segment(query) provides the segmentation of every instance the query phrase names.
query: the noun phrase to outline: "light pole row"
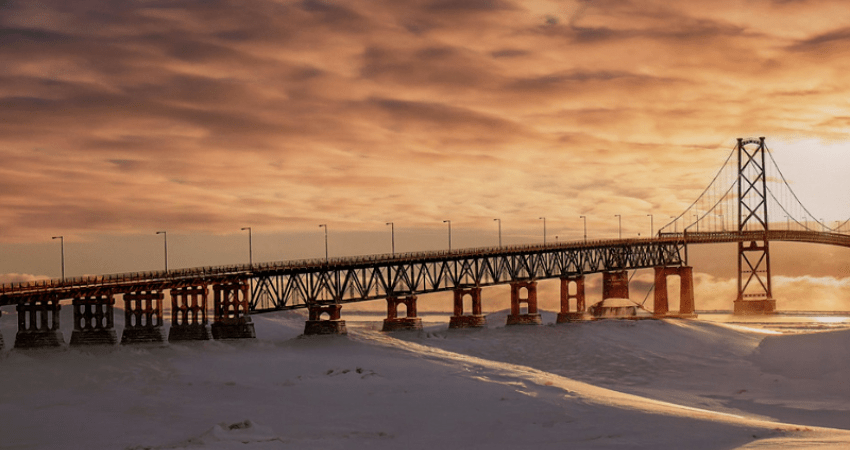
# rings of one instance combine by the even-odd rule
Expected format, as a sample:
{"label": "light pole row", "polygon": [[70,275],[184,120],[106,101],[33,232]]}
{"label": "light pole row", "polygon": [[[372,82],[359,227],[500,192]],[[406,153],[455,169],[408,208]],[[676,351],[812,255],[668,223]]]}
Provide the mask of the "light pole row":
{"label": "light pole row", "polygon": [[[239,231],[248,231],[249,266],[253,267],[253,248],[252,227],[242,227]],[[168,273],[168,248],[167,231],[163,230],[154,234],[163,236],[164,262],[165,272]],[[52,239],[60,239],[61,248],[61,280],[65,281],[65,263],[64,236],[53,236]],[[328,239],[328,231],[327,224],[319,224],[319,228],[324,228],[325,262],[329,262]],[[391,237],[392,255],[395,256],[395,243],[394,222],[387,222],[386,225],[391,227]],[[501,218],[496,218],[492,220],[498,223],[498,245],[502,248],[502,222]],[[451,220],[442,220],[447,224],[448,236],[448,250],[452,251]],[[581,214],[580,218],[583,219],[583,237],[585,242],[587,242],[587,217]],[[543,222],[543,240],[544,246],[547,242],[547,232],[546,217],[539,217]],[[622,220],[621,215],[617,214],[618,220],[618,236],[622,239]],[[651,234],[654,233],[653,215],[648,213],[651,223]]]}

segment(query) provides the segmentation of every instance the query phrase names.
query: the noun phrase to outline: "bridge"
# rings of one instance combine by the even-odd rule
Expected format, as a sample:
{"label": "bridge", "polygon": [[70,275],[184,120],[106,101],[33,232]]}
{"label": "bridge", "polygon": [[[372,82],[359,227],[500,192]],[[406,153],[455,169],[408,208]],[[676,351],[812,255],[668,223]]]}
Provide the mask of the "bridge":
{"label": "bridge", "polygon": [[[654,317],[695,317],[692,268],[688,264],[688,245],[738,243],[738,295],[734,303],[737,314],[769,314],[775,310],[771,284],[769,242],[774,241],[802,242],[850,247],[850,234],[842,233],[847,221],[833,228],[805,219],[813,217],[797,198],[773,161],[763,139],[741,139],[707,189],[681,214],[659,230],[656,236],[640,239],[613,239],[534,245],[496,247],[194,268],[45,280],[0,286],[0,306],[16,304],[18,320],[15,348],[49,347],[65,344],[58,322],[62,301],[71,300],[75,320],[70,345],[113,344],[118,342],[112,316],[117,295],[124,301],[125,324],[120,343],[165,342],[163,308],[166,290],[171,300],[171,323],[167,341],[252,338],[256,335],[249,315],[269,311],[304,308],[309,311],[304,334],[345,333],[341,310],[346,303],[382,300],[388,302],[384,331],[422,328],[416,312],[417,295],[448,291],[455,293],[450,328],[482,327],[487,323],[481,307],[481,292],[484,287],[507,284],[511,286],[510,312],[507,325],[542,323],[537,308],[537,280],[560,278],[560,310],[557,323],[586,320],[585,275],[603,274],[603,298],[629,298],[629,270],[654,268]],[[668,311],[667,276],[678,276],[681,286],[678,312]],[[785,222],[768,222],[775,215],[785,216]],[[208,319],[210,299],[212,304],[212,325]],[[402,306],[407,314],[398,316]]]}

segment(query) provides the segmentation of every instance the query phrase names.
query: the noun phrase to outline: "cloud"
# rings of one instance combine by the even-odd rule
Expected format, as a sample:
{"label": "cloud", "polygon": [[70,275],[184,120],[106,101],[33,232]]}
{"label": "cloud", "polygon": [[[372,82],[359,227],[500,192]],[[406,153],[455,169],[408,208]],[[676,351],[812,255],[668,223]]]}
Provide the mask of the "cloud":
{"label": "cloud", "polygon": [[576,232],[578,215],[588,214],[591,236],[617,232],[613,214],[624,215],[627,234],[646,233],[646,215],[675,216],[701,192],[738,135],[761,134],[777,139],[804,134],[840,140],[850,113],[835,99],[847,96],[843,52],[847,18],[835,2],[754,2],[744,11],[737,2],[687,3],[606,1],[528,4],[504,1],[456,2],[380,2],[294,1],[145,3],[49,2],[8,2],[0,19],[0,158],[0,188],[2,240],[23,242],[52,233],[145,233],[165,226],[216,234],[245,222],[282,232],[332,218],[340,228],[365,229],[388,217],[420,225],[448,218],[472,224],[495,217],[531,228],[535,218],[545,213],[562,235]]}

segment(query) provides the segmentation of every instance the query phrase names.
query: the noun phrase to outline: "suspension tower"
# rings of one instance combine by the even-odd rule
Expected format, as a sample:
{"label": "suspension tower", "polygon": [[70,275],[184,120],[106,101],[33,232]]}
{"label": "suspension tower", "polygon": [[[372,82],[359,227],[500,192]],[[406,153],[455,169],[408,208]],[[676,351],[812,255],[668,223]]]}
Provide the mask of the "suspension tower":
{"label": "suspension tower", "polygon": [[734,302],[734,311],[735,315],[754,314],[772,314],[775,310],[775,301],[772,296],[769,243],[767,238],[768,218],[766,163],[766,148],[763,136],[757,140],[737,138],[738,166],[738,231],[764,231],[763,239],[747,243],[738,242],[738,291],[737,298]]}

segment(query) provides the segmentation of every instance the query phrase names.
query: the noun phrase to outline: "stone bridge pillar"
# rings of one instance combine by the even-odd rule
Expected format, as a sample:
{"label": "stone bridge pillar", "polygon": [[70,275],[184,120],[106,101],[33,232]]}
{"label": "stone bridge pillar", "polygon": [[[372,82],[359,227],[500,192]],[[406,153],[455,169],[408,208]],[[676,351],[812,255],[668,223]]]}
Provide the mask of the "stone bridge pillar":
{"label": "stone bridge pillar", "polygon": [[[679,266],[675,267],[655,267],[655,274],[654,315],[657,317],[696,317],[693,284],[693,274],[692,267],[688,266]],[[678,275],[680,279],[680,309],[678,313],[673,315],[669,314],[669,305],[667,285],[667,275]]]}
{"label": "stone bridge pillar", "polygon": [[[389,297],[386,299],[388,312],[387,317],[384,321],[382,331],[413,330],[422,330],[422,324],[421,319],[417,317],[417,296],[413,295],[409,295],[405,297]],[[406,308],[406,317],[398,318],[398,306],[403,303]]]}
{"label": "stone bridge pillar", "polygon": [[[347,330],[345,321],[341,319],[341,304],[313,304],[308,306],[309,316],[308,320],[306,321],[304,335],[323,335],[334,334],[343,335],[347,334]],[[322,318],[326,313],[327,319]]]}
{"label": "stone bridge pillar", "polygon": [[[511,313],[507,316],[506,325],[518,325],[522,324],[535,325],[539,325],[543,323],[537,307],[537,281],[514,281],[510,283],[511,291]],[[527,312],[521,315],[521,303],[526,303],[527,307]],[[522,289],[526,289],[526,297],[522,299],[521,294]]]}
{"label": "stone bridge pillar", "polygon": [[[584,275],[578,275],[576,276],[568,276],[560,278],[560,293],[561,309],[557,317],[557,323],[563,323],[584,320],[586,316],[585,283],[585,279]],[[571,295],[569,289],[571,283],[575,283],[576,287],[576,291],[575,295]],[[576,301],[576,311],[572,311],[570,307],[570,300],[574,298]]]}
{"label": "stone bridge pillar", "polygon": [[625,269],[621,271],[609,272],[603,272],[603,300],[611,298],[629,298],[629,284],[628,273]]}
{"label": "stone bridge pillar", "polygon": [[208,290],[206,286],[189,286],[181,288],[174,288],[170,290],[172,305],[172,323],[168,338],[169,342],[193,340],[211,340],[211,333],[207,318],[207,304]]}
{"label": "stone bridge pillar", "polygon": [[166,340],[163,331],[163,315],[162,317],[164,295],[162,291],[139,291],[141,292],[127,293],[123,294],[125,309],[125,325],[121,339],[121,344],[152,343],[162,343]]}
{"label": "stone bridge pillar", "polygon": [[[470,288],[456,288],[454,291],[454,314],[450,319],[449,329],[464,328],[478,328],[486,326],[486,317],[482,314],[481,295],[481,287],[472,287]],[[471,315],[464,314],[463,299],[468,295],[471,297],[472,305]]]}
{"label": "stone bridge pillar", "polygon": [[214,321],[212,325],[212,334],[215,339],[231,339],[256,338],[254,326],[249,315],[249,284],[247,280],[239,280],[232,283],[213,285],[214,297]]}
{"label": "stone bridge pillar", "polygon": [[60,329],[60,311],[61,307],[58,297],[50,295],[30,298],[17,304],[18,326],[14,347],[21,348],[58,347],[64,345],[64,338]]}
{"label": "stone bridge pillar", "polygon": [[115,301],[112,293],[97,295],[93,295],[74,298],[72,302],[74,321],[74,328],[70,342],[70,346],[97,345],[115,345],[117,341],[117,336],[114,326],[113,310]]}

